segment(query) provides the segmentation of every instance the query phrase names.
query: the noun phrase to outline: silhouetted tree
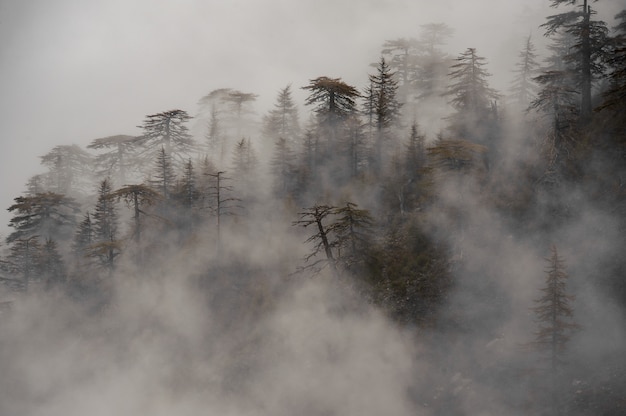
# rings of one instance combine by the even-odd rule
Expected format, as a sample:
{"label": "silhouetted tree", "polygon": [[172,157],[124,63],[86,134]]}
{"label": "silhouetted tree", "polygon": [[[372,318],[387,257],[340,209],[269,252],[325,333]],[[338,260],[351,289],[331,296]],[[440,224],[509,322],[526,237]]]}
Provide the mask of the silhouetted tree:
{"label": "silhouetted tree", "polygon": [[320,123],[331,127],[331,128],[354,112],[356,108],[356,100],[360,95],[356,88],[345,83],[339,78],[331,78],[323,76],[311,80],[308,86],[302,88],[311,92],[305,103],[307,105],[315,105],[314,111],[318,116]]}
{"label": "silhouetted tree", "polygon": [[413,38],[396,38],[398,39],[388,40],[383,44],[382,55],[388,57],[389,67],[397,74],[398,80],[398,97],[401,103],[407,103],[418,69],[418,55],[419,41]]}
{"label": "silhouetted tree", "polygon": [[449,75],[451,82],[445,95],[451,97],[449,102],[456,111],[450,118],[452,125],[452,131],[462,138],[486,145],[490,145],[490,130],[495,122],[494,105],[499,96],[495,90],[489,87],[487,79],[491,74],[485,69],[486,59],[479,56],[474,48],[469,48],[456,59],[456,63],[452,66]]}
{"label": "silhouetted tree", "polygon": [[572,65],[576,74],[577,85],[580,89],[580,118],[582,123],[590,122],[592,111],[592,84],[594,77],[602,75],[604,71],[603,59],[608,45],[607,37],[608,31],[605,23],[601,21],[596,21],[591,18],[596,12],[592,10],[587,0],[580,2],[576,0],[551,0],[551,6],[555,8],[563,4],[578,6],[578,10],[573,10],[548,17],[546,23],[541,26],[546,29],[545,36],[552,36],[562,31],[572,35],[576,39],[572,49],[563,58]]}
{"label": "silhouetted tree", "polygon": [[317,205],[306,209],[298,214],[299,220],[293,222],[291,225],[305,227],[314,226],[315,230],[313,234],[304,243],[313,243],[313,250],[305,259],[306,263],[323,251],[325,255],[325,259],[319,259],[309,264],[305,269],[311,269],[316,272],[328,265],[334,273],[336,270],[336,262],[333,253],[328,229],[324,222],[326,218],[334,213],[335,207],[324,205]]}
{"label": "silhouetted tree", "polygon": [[15,239],[12,243],[8,257],[9,267],[12,274],[18,277],[19,281],[14,287],[27,291],[32,282],[39,279],[38,259],[41,248],[39,241],[39,236],[29,236],[31,237]]}
{"label": "silhouetted tree", "polygon": [[573,321],[573,310],[570,303],[574,298],[566,293],[566,282],[568,277],[564,263],[558,253],[557,248],[553,245],[551,249],[551,256],[547,258],[548,264],[546,271],[545,285],[541,290],[544,294],[534,302],[538,305],[533,308],[539,328],[535,333],[535,339],[532,345],[545,355],[549,363],[550,374],[552,383],[551,388],[551,404],[557,415],[559,412],[559,404],[560,400],[558,396],[559,386],[557,374],[564,362],[564,353],[572,332],[579,328]]}
{"label": "silhouetted tree", "polygon": [[115,198],[112,189],[110,181],[107,178],[100,183],[97,202],[93,212],[94,238],[94,242],[89,249],[89,255],[99,260],[102,267],[105,267],[111,275],[115,266],[115,262],[121,251],[121,242],[118,237],[118,217]]}
{"label": "silhouetted tree", "polygon": [[39,235],[45,238],[51,238],[62,239],[69,238],[71,230],[75,224],[75,216],[79,211],[78,206],[73,199],[62,195],[50,192],[46,192],[28,196],[18,197],[14,199],[15,203],[8,208],[8,212],[15,212],[14,216],[10,221],[9,226],[15,229],[7,238],[7,242],[11,242],[17,239],[22,239],[35,235]]}
{"label": "silhouetted tree", "polygon": [[154,166],[153,180],[151,181],[152,186],[159,190],[165,199],[170,199],[172,188],[174,187],[176,178],[170,155],[166,152],[163,146],[159,151]]}
{"label": "silhouetted tree", "polygon": [[183,164],[193,151],[195,143],[188,131],[187,123],[191,118],[185,111],[177,109],[146,116],[142,127],[143,133],[136,141],[137,145],[142,146],[144,150],[141,153],[145,155],[149,160],[157,152],[163,149],[166,154],[178,163]]}
{"label": "silhouetted tree", "polygon": [[136,184],[134,185],[127,185],[111,193],[111,197],[117,199],[117,201],[123,200],[128,208],[133,209],[133,224],[132,236],[136,243],[140,242],[143,229],[142,217],[148,216],[149,214],[144,208],[155,204],[163,197],[159,193],[147,186],[142,184]]}
{"label": "silhouetted tree", "polygon": [[384,141],[389,140],[388,128],[400,118],[400,111],[401,105],[397,100],[396,95],[398,87],[394,75],[382,56],[376,69],[377,73],[373,75],[369,75],[370,88],[365,92],[371,96],[364,96],[366,108],[373,113],[373,118],[366,113],[366,117],[373,121],[375,130],[373,151],[373,167],[376,172],[380,172],[385,161]]}

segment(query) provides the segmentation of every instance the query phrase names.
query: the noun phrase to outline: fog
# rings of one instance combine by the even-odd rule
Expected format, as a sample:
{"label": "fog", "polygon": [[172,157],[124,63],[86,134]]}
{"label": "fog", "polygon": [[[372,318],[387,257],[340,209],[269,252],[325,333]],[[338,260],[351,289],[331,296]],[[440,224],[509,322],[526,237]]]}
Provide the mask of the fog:
{"label": "fog", "polygon": [[[256,1],[6,1],[0,0],[0,161],[2,213],[0,279],[0,414],[41,415],[221,414],[234,415],[502,415],[551,414],[557,402],[576,415],[608,414],[624,409],[621,387],[626,388],[626,370],[620,357],[626,348],[626,309],[623,286],[624,218],[619,191],[609,190],[603,169],[624,168],[600,150],[587,158],[577,179],[551,187],[540,184],[548,170],[539,150],[550,124],[541,117],[509,107],[506,96],[524,39],[531,34],[542,59],[548,42],[539,26],[554,11],[545,0],[523,2],[442,0],[437,2],[389,0]],[[117,199],[120,241],[107,241],[111,264],[93,265],[106,256],[93,250],[90,261],[75,257],[77,228],[54,235],[67,268],[67,285],[50,289],[26,273],[35,283],[27,290],[14,288],[9,221],[16,213],[6,212],[32,176],[46,171],[39,158],[58,145],[78,144],[83,149],[96,139],[118,135],[140,136],[146,115],[179,108],[197,117],[188,123],[194,139],[203,143],[208,117],[198,100],[223,87],[259,95],[247,114],[224,119],[229,138],[221,157],[209,153],[210,167],[201,165],[206,149],[193,156],[195,172],[206,182],[201,204],[222,189],[226,208],[207,205],[196,211],[156,199],[153,205],[142,206],[141,241],[131,206]],[[502,121],[495,134],[481,126],[465,134],[478,140],[467,169],[447,169],[437,165],[437,139],[454,139],[453,109],[441,96],[420,107],[405,106],[381,171],[350,177],[331,154],[316,170],[292,171],[292,179],[304,188],[277,194],[272,169],[275,148],[261,128],[281,89],[290,84],[302,129],[324,137],[323,124],[304,103],[310,92],[301,89],[318,76],[338,77],[363,92],[386,40],[420,36],[420,25],[443,21],[455,31],[442,49],[452,59],[470,47],[487,59],[490,86],[502,94]],[[532,346],[537,334],[536,302],[546,284],[551,246],[557,246],[569,277],[567,284],[577,327],[567,342],[567,360],[557,378]],[[301,223],[311,207],[332,206],[329,223],[350,202],[371,214],[372,223],[365,260],[355,260],[339,239],[313,257],[316,230]],[[428,167],[420,166],[420,177],[407,178],[392,165],[405,156],[411,123],[417,120],[426,139]],[[96,175],[78,195],[77,224],[88,210],[95,224],[100,176]],[[160,179],[151,160],[128,174],[129,183],[152,185]],[[244,137],[255,152],[243,174],[236,169],[235,135]],[[626,4],[598,2],[599,16],[614,25],[612,18]],[[476,159],[493,157],[480,135],[497,135],[496,162],[481,164]],[[585,137],[609,134],[599,117]],[[364,165],[377,166],[371,154]],[[212,182],[222,172],[225,183]],[[174,164],[180,182],[183,168]]]}

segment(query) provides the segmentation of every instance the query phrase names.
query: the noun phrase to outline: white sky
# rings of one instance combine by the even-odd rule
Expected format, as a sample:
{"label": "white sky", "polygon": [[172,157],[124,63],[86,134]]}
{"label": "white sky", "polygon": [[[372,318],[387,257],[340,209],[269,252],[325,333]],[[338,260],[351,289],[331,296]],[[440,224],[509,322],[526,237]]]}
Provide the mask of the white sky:
{"label": "white sky", "polygon": [[[145,115],[176,108],[195,114],[198,99],[213,89],[228,87],[259,94],[257,108],[260,116],[272,104],[279,89],[291,82],[300,102],[305,96],[298,90],[312,78],[323,75],[341,78],[362,89],[369,71],[368,63],[377,61],[383,40],[401,37],[418,37],[420,23],[444,22],[456,29],[448,49],[453,56],[472,46],[490,62],[489,71],[503,76],[493,78],[492,87],[506,89],[511,71],[525,36],[532,32],[538,44],[543,41],[538,27],[547,15],[557,12],[547,7],[549,0],[211,0],[0,0],[0,178],[0,234],[6,235],[9,216],[5,209],[24,191],[27,178],[43,171],[38,159],[55,145],[75,143],[84,146],[96,138],[118,134],[136,134]],[[598,2],[598,6],[617,11],[622,0]]]}

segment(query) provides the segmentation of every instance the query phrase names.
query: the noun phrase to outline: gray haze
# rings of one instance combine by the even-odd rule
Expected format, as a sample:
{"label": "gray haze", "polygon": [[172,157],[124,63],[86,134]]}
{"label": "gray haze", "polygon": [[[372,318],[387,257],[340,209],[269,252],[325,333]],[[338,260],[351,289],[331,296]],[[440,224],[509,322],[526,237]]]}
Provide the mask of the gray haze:
{"label": "gray haze", "polygon": [[304,95],[299,89],[312,78],[322,75],[341,78],[360,89],[365,85],[370,64],[378,59],[382,43],[387,39],[418,36],[420,23],[445,22],[456,30],[447,48],[453,56],[472,46],[490,61],[489,70],[501,77],[492,79],[494,88],[507,89],[509,80],[505,78],[513,66],[523,38],[530,32],[539,35],[537,27],[551,11],[543,0],[519,2],[495,0],[464,1],[460,0],[419,1],[395,0],[354,2],[347,0],[260,1],[142,0],[80,1],[0,0],[0,109],[0,173],[3,183],[0,193],[0,233],[5,234],[9,217],[5,210],[20,193],[29,177],[42,171],[38,158],[56,145],[76,143],[83,146],[96,138],[119,134],[136,134],[145,115],[176,108],[195,114],[198,99],[214,89],[228,87],[260,94],[256,106],[259,117],[272,104],[277,91],[289,82],[293,84],[295,96],[301,105]]}
{"label": "gray haze", "polygon": [[[569,189],[559,199],[577,207],[577,216],[547,237],[542,231],[514,233],[482,199],[475,183],[438,178],[436,207],[423,214],[432,225],[431,237],[445,242],[461,268],[452,272],[456,285],[446,300],[443,321],[460,325],[451,331],[400,327],[359,296],[358,289],[323,274],[309,280],[291,275],[311,248],[303,244],[307,234],[290,226],[291,218],[262,196],[255,212],[231,223],[217,254],[212,223],[201,225],[193,242],[176,240],[176,236],[159,236],[161,257],[140,268],[130,248],[110,282],[110,298],[103,312],[85,319],[80,307],[48,293],[27,296],[15,305],[15,319],[0,320],[0,413],[32,415],[196,415],[430,415],[450,401],[460,405],[449,414],[515,415],[507,406],[526,391],[512,375],[531,367],[522,346],[532,338],[533,324],[529,309],[544,281],[546,246],[556,240],[570,272],[572,289],[577,292],[576,320],[586,329],[571,340],[577,361],[593,365],[625,349],[623,312],[586,278],[606,260],[621,253],[618,220]],[[0,1],[0,154],[2,233],[10,217],[5,211],[32,175],[42,171],[38,157],[58,144],[87,144],[96,138],[120,134],[136,134],[145,115],[176,108],[196,114],[198,99],[214,89],[228,87],[259,94],[256,109],[259,119],[271,106],[279,89],[291,82],[299,105],[307,95],[299,88],[316,76],[328,75],[362,88],[385,39],[418,36],[420,23],[444,22],[456,30],[446,49],[453,56],[472,46],[488,60],[492,87],[505,92],[525,35],[535,33],[538,46],[543,43],[539,26],[552,11],[545,0],[518,2],[499,0],[400,0],[142,1]],[[522,132],[508,131],[504,153],[514,162],[524,161]],[[351,192],[361,207],[375,197]],[[466,214],[462,228],[455,226],[454,212]],[[308,119],[304,107],[299,119]]]}

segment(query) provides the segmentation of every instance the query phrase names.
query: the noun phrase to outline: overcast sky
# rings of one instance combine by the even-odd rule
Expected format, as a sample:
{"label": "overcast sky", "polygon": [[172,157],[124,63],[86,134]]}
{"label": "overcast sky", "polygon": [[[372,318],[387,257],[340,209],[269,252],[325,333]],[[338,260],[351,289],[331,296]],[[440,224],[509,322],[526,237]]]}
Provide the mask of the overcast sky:
{"label": "overcast sky", "polygon": [[532,32],[542,42],[539,26],[546,15],[555,12],[547,7],[548,0],[510,1],[506,0],[294,0],[0,0],[0,174],[2,178],[0,193],[0,232],[6,235],[7,207],[24,191],[27,178],[43,171],[38,159],[55,145],[76,143],[83,146],[96,138],[118,134],[136,134],[145,115],[176,108],[195,114],[198,99],[213,89],[228,87],[259,94],[257,108],[260,117],[272,104],[279,89],[291,82],[296,92],[312,78],[323,75],[338,77],[359,88],[365,84],[370,62],[377,61],[383,40],[401,37],[418,37],[420,23],[445,22],[456,30],[448,48],[455,56],[468,47],[475,47],[489,62],[489,70],[497,74],[492,83],[495,88],[504,89],[524,37]]}

